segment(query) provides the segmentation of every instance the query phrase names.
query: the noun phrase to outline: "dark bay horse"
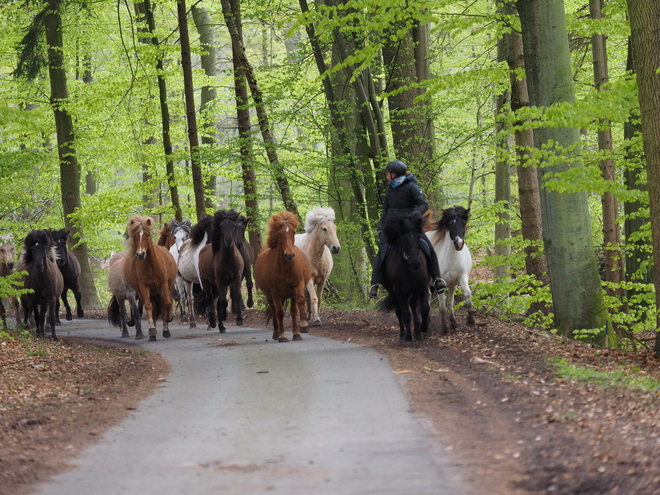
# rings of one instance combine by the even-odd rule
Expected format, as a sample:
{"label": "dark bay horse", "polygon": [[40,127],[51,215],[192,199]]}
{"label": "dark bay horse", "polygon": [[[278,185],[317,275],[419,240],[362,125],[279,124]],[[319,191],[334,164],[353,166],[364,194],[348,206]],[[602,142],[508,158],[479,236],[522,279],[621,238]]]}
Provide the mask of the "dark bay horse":
{"label": "dark bay horse", "polygon": [[[62,274],[64,282],[64,287],[61,299],[64,305],[66,312],[66,320],[69,321],[73,320],[71,309],[67,297],[68,290],[71,290],[76,301],[77,318],[84,318],[84,313],[81,300],[81,294],[79,286],[79,280],[81,269],[79,262],[73,253],[67,249],[67,243],[69,232],[66,228],[50,232],[57,254],[57,264]],[[60,306],[58,298],[56,313],[56,325],[61,325],[59,317],[59,310]]]}
{"label": "dark bay horse", "polygon": [[395,310],[400,326],[400,340],[412,341],[411,320],[414,324],[414,338],[420,341],[428,330],[429,306],[429,277],[427,267],[427,257],[421,247],[424,220],[418,210],[411,213],[398,214],[391,211],[387,217],[383,233],[389,245],[385,258],[380,282],[388,292],[388,296],[379,303],[379,309],[388,311]]}
{"label": "dark bay horse", "polygon": [[195,297],[196,309],[200,314],[208,311],[210,328],[216,328],[216,314],[214,310],[214,303],[217,294],[217,319],[220,332],[224,333],[225,329],[224,322],[227,318],[227,289],[229,289],[230,296],[235,313],[237,326],[243,326],[241,284],[244,272],[244,258],[238,246],[244,231],[238,225],[240,214],[233,210],[219,210],[214,213],[211,235],[211,244],[204,247],[200,253],[199,264],[204,290]]}
{"label": "dark bay horse", "polygon": [[[0,245],[0,277],[8,277],[14,274],[15,245],[8,241],[7,243]],[[11,295],[8,298],[11,304],[14,309],[17,327],[20,328],[21,321],[20,316],[20,310],[17,296]],[[7,316],[5,307],[1,297],[0,300],[0,315],[5,327],[7,327]]]}
{"label": "dark bay horse", "polygon": [[48,230],[38,230],[30,232],[26,237],[24,243],[24,250],[18,271],[27,272],[23,279],[24,288],[33,291],[20,296],[24,311],[24,322],[27,326],[30,313],[34,315],[37,336],[44,336],[46,313],[48,313],[48,322],[51,328],[51,333],[53,340],[58,340],[55,331],[55,317],[57,301],[63,291],[64,283],[62,275],[56,263],[57,255]]}
{"label": "dark bay horse", "polygon": [[[163,322],[163,336],[168,339],[171,335],[167,324],[173,319],[173,306],[171,292],[177,272],[176,264],[172,256],[165,247],[157,245],[152,238],[154,221],[151,217],[135,216],[127,222],[127,254],[124,264],[124,277],[128,285],[133,288],[148,314],[149,322],[149,341],[156,341],[156,320],[161,318]],[[136,339],[143,338],[141,327],[139,311],[136,305],[131,304],[132,315],[136,326]]]}
{"label": "dark bay horse", "polygon": [[442,210],[443,215],[439,221],[431,225],[427,235],[433,246],[438,258],[440,272],[446,282],[448,289],[445,293],[438,295],[443,333],[448,333],[447,319],[453,331],[458,327],[454,312],[454,294],[457,286],[461,288],[468,313],[467,325],[475,325],[475,311],[472,301],[472,292],[469,285],[469,277],[472,266],[470,251],[464,240],[468,221],[470,216],[470,210],[460,206],[456,206]]}
{"label": "dark bay horse", "polygon": [[[311,266],[306,256],[294,243],[295,232],[300,224],[295,215],[289,211],[285,211],[270,217],[267,243],[262,249],[255,263],[254,270],[254,276],[257,287],[263,292],[267,300],[269,310],[273,318],[274,328],[273,339],[282,342],[287,342],[283,323],[284,311],[284,302],[290,299],[290,310],[292,322],[293,340],[302,340],[299,327],[308,328],[305,300],[305,294],[306,286],[311,277]],[[297,318],[301,320],[300,325]]]}

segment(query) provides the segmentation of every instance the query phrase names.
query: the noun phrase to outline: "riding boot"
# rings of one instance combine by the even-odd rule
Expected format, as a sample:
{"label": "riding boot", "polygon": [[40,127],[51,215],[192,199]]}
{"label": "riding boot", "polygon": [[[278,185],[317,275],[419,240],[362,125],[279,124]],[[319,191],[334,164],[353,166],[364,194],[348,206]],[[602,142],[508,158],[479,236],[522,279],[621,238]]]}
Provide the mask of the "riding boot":
{"label": "riding boot", "polygon": [[430,276],[433,281],[435,291],[439,294],[447,290],[447,286],[445,281],[441,277],[440,273],[438,260],[437,255],[431,244],[428,240],[423,238],[422,241],[427,243],[427,248],[429,249],[424,249],[428,257],[428,268]]}
{"label": "riding boot", "polygon": [[383,262],[384,254],[387,250],[385,246],[381,246],[374,260],[373,265],[372,275],[370,283],[370,289],[368,295],[369,297],[374,299],[378,298],[378,282],[380,278],[380,275]]}

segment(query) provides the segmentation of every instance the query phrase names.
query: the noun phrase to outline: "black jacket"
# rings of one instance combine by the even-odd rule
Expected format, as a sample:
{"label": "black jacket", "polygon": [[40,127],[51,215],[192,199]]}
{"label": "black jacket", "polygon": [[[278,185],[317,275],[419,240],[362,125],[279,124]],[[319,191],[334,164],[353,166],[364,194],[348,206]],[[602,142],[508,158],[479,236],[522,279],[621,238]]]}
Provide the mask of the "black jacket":
{"label": "black jacket", "polygon": [[405,175],[403,182],[396,187],[392,187],[392,184],[388,185],[383,204],[382,214],[377,228],[383,230],[387,216],[390,211],[402,211],[406,210],[411,211],[416,209],[423,215],[428,209],[428,204],[423,194],[415,176],[413,174]]}

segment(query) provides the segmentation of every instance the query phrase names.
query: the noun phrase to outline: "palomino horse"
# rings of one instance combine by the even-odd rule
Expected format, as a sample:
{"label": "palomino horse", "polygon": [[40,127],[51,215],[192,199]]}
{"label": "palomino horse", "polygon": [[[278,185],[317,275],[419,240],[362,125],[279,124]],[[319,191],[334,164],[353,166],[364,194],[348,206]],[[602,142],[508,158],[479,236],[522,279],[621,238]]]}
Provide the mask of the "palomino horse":
{"label": "palomino horse", "polygon": [[227,289],[229,288],[230,296],[235,313],[237,326],[243,326],[242,308],[241,283],[244,271],[244,260],[238,245],[244,230],[238,226],[239,214],[233,210],[219,210],[214,213],[210,245],[205,246],[200,253],[200,272],[204,289],[195,297],[196,309],[200,314],[208,311],[209,319],[209,328],[215,328],[216,322],[216,315],[214,309],[214,288],[217,292],[217,315],[219,330],[221,334],[225,332],[224,322],[227,318]]}
{"label": "palomino horse", "polygon": [[[78,318],[84,318],[84,312],[82,307],[81,296],[79,285],[79,280],[81,269],[79,262],[73,253],[67,249],[67,240],[70,232],[64,228],[59,230],[50,232],[53,241],[57,252],[57,264],[63,277],[64,283],[64,287],[61,299],[64,305],[66,312],[66,320],[69,321],[73,320],[71,309],[67,297],[68,290],[71,290],[76,301],[77,314]],[[60,305],[58,300],[56,311],[56,325],[61,325],[59,317],[59,311]]]}
{"label": "palomino horse", "polygon": [[48,311],[48,320],[51,330],[52,339],[58,341],[55,330],[55,317],[57,301],[63,291],[64,283],[62,275],[56,264],[57,255],[50,236],[48,230],[39,230],[30,232],[26,237],[24,243],[24,250],[18,271],[27,272],[23,279],[23,285],[25,289],[31,289],[32,293],[22,294],[21,299],[24,310],[24,322],[27,327],[30,313],[34,315],[37,336],[44,336],[46,315]]}
{"label": "palomino horse", "polygon": [[441,219],[432,226],[427,235],[437,253],[440,271],[448,287],[446,292],[438,295],[442,324],[442,332],[446,334],[449,330],[447,324],[447,312],[452,331],[458,327],[454,312],[454,295],[457,285],[461,288],[468,313],[467,325],[475,325],[475,312],[472,302],[472,292],[469,286],[469,277],[472,266],[470,251],[464,240],[466,227],[470,214],[470,210],[460,206],[444,209]]}
{"label": "palomino horse", "polygon": [[[15,244],[8,242],[0,246],[0,277],[7,277],[13,274],[14,272]],[[20,328],[21,321],[20,316],[20,310],[18,300],[13,294],[8,297],[13,308],[14,308],[17,327]],[[0,315],[5,327],[7,327],[7,313],[2,299],[0,297]]]}
{"label": "palomino horse", "polygon": [[[302,340],[300,333],[300,327],[304,328],[308,326],[305,305],[305,288],[311,277],[311,267],[305,254],[294,243],[295,231],[300,224],[293,213],[286,211],[270,217],[267,243],[262,249],[255,263],[254,270],[254,276],[257,287],[263,292],[267,300],[269,310],[273,318],[274,328],[273,339],[283,343],[288,341],[285,335],[283,320],[284,314],[283,303],[290,298],[290,310],[292,322],[293,340]],[[300,313],[300,325],[298,319]]]}
{"label": "palomino horse", "polygon": [[322,325],[319,315],[324,286],[331,273],[333,266],[332,254],[338,254],[341,248],[337,235],[335,222],[335,211],[331,208],[317,207],[307,213],[305,225],[305,233],[295,235],[295,243],[306,255],[310,263],[312,271],[312,276],[307,286],[307,299],[308,316],[311,316],[312,326],[318,326]]}
{"label": "palomino horse", "polygon": [[127,256],[127,252],[123,251],[114,255],[110,260],[110,264],[108,274],[108,287],[112,295],[108,308],[108,322],[113,326],[121,328],[122,333],[121,338],[128,338],[129,335],[127,326],[132,326],[136,323],[132,317],[128,321],[124,302],[128,301],[131,308],[137,305],[136,300],[136,293],[126,282],[124,275],[124,264]]}
{"label": "palomino horse", "polygon": [[177,264],[178,270],[178,274],[182,279],[186,296],[187,307],[190,318],[190,328],[196,328],[196,314],[194,309],[193,286],[197,283],[203,290],[203,285],[200,279],[199,262],[199,256],[202,249],[210,240],[210,233],[212,228],[213,218],[209,215],[204,215],[192,228],[190,232],[190,238],[183,243],[179,250],[179,254]]}
{"label": "palomino horse", "polygon": [[[128,251],[124,264],[124,277],[128,285],[134,289],[148,314],[149,322],[149,341],[156,341],[156,319],[161,318],[163,322],[162,336],[169,339],[170,335],[168,324],[172,319],[172,304],[171,292],[177,272],[176,264],[167,249],[154,243],[152,236],[154,221],[151,217],[134,216],[127,223],[128,240],[127,241]],[[141,327],[139,311],[136,305],[131,304],[131,310],[136,326],[136,339],[143,338]]]}
{"label": "palomino horse", "polygon": [[414,336],[416,340],[420,340],[428,330],[429,306],[429,277],[427,267],[427,258],[420,247],[420,240],[423,234],[423,227],[424,221],[421,214],[416,210],[411,213],[403,213],[399,214],[391,212],[387,217],[383,231],[389,247],[385,257],[383,269],[379,281],[388,292],[388,296],[378,304],[381,310],[395,310],[399,323],[401,340],[412,341],[411,320],[414,324]]}

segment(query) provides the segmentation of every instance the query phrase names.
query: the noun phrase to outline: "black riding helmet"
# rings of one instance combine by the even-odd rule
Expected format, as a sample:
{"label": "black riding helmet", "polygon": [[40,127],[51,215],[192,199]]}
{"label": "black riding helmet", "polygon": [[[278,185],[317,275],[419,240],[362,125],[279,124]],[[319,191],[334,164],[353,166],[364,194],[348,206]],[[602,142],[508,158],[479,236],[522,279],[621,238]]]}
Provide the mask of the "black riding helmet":
{"label": "black riding helmet", "polygon": [[388,163],[385,169],[386,171],[394,173],[398,177],[404,175],[407,171],[407,167],[405,163],[399,160],[393,160]]}

